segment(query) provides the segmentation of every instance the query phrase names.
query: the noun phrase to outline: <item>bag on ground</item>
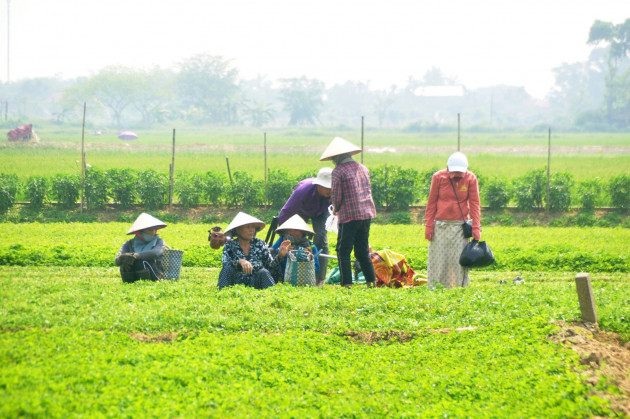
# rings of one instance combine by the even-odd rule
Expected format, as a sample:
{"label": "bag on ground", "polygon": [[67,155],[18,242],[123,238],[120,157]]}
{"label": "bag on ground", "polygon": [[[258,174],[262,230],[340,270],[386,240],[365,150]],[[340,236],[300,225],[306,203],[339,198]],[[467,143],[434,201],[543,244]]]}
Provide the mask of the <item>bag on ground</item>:
{"label": "bag on ground", "polygon": [[376,287],[386,286],[398,288],[405,286],[414,286],[413,280],[415,273],[408,263],[404,255],[395,252],[389,249],[385,249],[380,251],[371,253],[370,255],[374,268],[376,279]]}

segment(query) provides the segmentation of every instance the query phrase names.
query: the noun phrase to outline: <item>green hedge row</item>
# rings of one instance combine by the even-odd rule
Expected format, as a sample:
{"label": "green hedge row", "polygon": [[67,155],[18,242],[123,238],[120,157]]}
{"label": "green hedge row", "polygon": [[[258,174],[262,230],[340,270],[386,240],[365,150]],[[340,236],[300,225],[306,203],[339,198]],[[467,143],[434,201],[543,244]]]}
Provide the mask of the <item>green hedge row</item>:
{"label": "green hedge row", "polygon": [[[51,202],[56,202],[63,208],[75,208],[83,190],[88,210],[100,209],[111,203],[127,209],[138,203],[148,210],[162,209],[168,204],[170,181],[168,175],[151,170],[139,171],[129,169],[114,169],[103,171],[89,166],[83,184],[79,175],[57,175],[50,178],[34,176],[22,183],[16,175],[0,174],[0,212],[5,212],[13,206],[19,196],[23,196],[32,208],[37,209]],[[547,189],[546,169],[542,168],[531,171],[510,181],[500,177],[487,178],[477,171],[483,204],[497,210],[514,204],[523,211],[539,210],[546,207],[548,201],[552,211],[563,211],[576,206],[590,211],[597,206],[607,206],[625,209],[630,208],[630,174],[621,174],[606,181],[596,178],[576,183],[570,173],[555,173],[551,175],[549,193]],[[263,180],[255,179],[248,172],[236,171],[229,180],[223,173],[209,171],[204,174],[177,174],[174,184],[174,201],[187,208],[203,204],[219,206],[246,207],[269,205],[273,208],[281,208],[291,194],[298,182],[305,178],[316,176],[316,172],[307,172],[295,177],[280,168],[268,172],[266,189]],[[431,177],[437,168],[420,172],[416,170],[387,165],[371,169],[372,188],[375,205],[393,210],[405,210],[411,205],[425,202],[429,192]]]}

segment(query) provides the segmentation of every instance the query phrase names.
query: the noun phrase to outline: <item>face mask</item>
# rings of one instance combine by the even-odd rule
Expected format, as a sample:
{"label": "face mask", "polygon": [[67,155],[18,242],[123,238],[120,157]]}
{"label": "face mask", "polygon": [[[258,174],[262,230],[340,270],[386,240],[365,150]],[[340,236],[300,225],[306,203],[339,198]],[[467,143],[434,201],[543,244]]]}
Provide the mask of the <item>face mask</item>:
{"label": "face mask", "polygon": [[141,238],[146,242],[149,242],[154,239],[155,235],[153,234],[151,234],[143,232],[141,233],[140,234]]}

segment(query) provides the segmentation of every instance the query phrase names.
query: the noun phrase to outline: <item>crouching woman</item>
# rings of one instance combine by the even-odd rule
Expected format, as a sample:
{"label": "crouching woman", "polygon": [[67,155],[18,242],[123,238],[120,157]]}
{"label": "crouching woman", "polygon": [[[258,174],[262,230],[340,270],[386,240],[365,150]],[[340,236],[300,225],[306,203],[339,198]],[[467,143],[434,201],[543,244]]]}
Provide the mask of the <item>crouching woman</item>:
{"label": "crouching woman", "polygon": [[243,212],[239,212],[226,229],[224,234],[232,236],[232,240],[225,243],[222,258],[222,269],[219,275],[218,288],[234,285],[241,284],[259,289],[263,289],[273,286],[282,279],[281,262],[286,255],[290,245],[288,240],[282,243],[275,258],[271,256],[268,246],[264,241],[255,237],[256,233],[260,231],[265,227],[265,223],[258,219]]}
{"label": "crouching woman", "polygon": [[[272,248],[278,253],[280,248],[287,239],[290,244],[288,250],[298,251],[300,249],[314,256],[314,267],[315,273],[314,278],[318,275],[320,266],[318,256],[319,252],[316,246],[310,240],[315,233],[300,215],[295,214],[276,229],[280,236],[278,240],[273,244]],[[287,257],[282,259],[281,264],[283,275],[286,271]],[[321,282],[317,281],[318,286],[323,285],[323,279]]]}
{"label": "crouching woman", "polygon": [[136,235],[133,239],[126,241],[121,247],[115,259],[115,265],[120,267],[120,272],[123,282],[130,283],[143,279],[155,281],[162,278],[163,274],[163,270],[162,259],[166,245],[163,239],[158,236],[157,231],[168,226],[158,219],[146,213],[142,213],[135,221],[127,233],[127,235]]}

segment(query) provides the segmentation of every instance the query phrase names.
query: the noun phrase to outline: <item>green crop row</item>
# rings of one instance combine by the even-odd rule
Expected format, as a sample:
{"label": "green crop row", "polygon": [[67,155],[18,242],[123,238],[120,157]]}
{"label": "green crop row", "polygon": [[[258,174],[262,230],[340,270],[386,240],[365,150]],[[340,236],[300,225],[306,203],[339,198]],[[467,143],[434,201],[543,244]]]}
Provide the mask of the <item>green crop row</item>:
{"label": "green crop row", "polygon": [[[135,416],[196,417],[287,416],[320,417],[451,416],[462,417],[607,417],[616,415],[605,397],[620,393],[613,381],[603,376],[594,387],[583,375],[578,353],[547,338],[558,330],[553,321],[571,321],[580,317],[572,274],[562,273],[520,272],[526,279],[524,286],[498,283],[515,273],[475,273],[470,288],[449,290],[438,288],[387,289],[298,288],[282,285],[261,292],[238,286],[219,291],[214,285],[219,271],[200,268],[188,269],[180,281],[121,283],[114,268],[56,268],[8,267],[0,271],[0,392],[2,417]],[[627,274],[593,276],[593,287],[602,329],[615,331],[630,340],[630,293]]]}
{"label": "green crop row", "polygon": [[[492,226],[484,228],[482,239],[487,240],[495,255],[496,263],[484,270],[511,270],[622,272],[630,270],[630,254],[626,244],[630,242],[630,229],[618,228],[534,227],[507,227]],[[37,266],[82,266],[105,267],[112,266],[114,258],[122,243],[129,238],[124,234],[130,225],[121,223],[23,223],[19,224],[3,223],[0,227],[0,265]],[[175,223],[160,232],[167,244],[175,249],[184,250],[183,267],[220,267],[222,251],[211,249],[207,241],[209,225]],[[370,242],[374,250],[388,248],[405,255],[414,270],[422,271],[426,269],[426,262],[428,243],[424,238],[424,228],[418,225],[376,225],[372,226]],[[331,254],[335,251],[336,235],[329,233]],[[265,229],[258,236],[264,238],[266,234]]]}

